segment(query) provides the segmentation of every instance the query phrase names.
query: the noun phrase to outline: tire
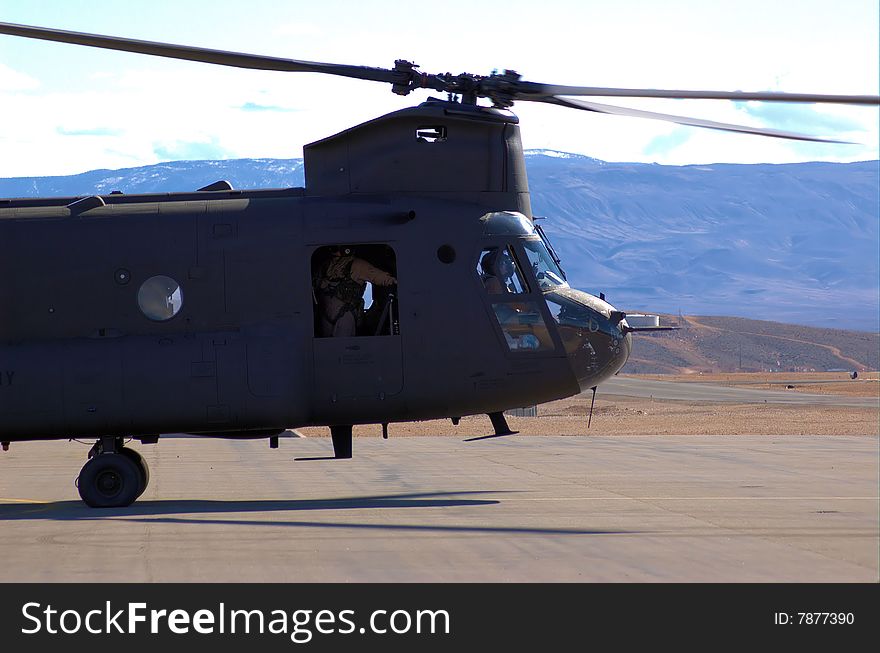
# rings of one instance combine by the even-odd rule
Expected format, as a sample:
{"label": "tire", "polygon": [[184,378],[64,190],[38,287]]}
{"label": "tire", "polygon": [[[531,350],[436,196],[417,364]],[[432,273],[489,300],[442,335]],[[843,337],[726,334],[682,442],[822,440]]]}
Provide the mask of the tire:
{"label": "tire", "polygon": [[138,491],[135,498],[139,498],[143,493],[149,484],[150,476],[149,468],[143,457],[138,451],[127,447],[123,447],[117,452],[131,459],[137,466],[142,478]]}
{"label": "tire", "polygon": [[83,501],[89,506],[95,508],[127,507],[137,498],[143,476],[137,464],[128,456],[117,453],[103,453],[93,457],[83,466],[78,479],[78,490]]}

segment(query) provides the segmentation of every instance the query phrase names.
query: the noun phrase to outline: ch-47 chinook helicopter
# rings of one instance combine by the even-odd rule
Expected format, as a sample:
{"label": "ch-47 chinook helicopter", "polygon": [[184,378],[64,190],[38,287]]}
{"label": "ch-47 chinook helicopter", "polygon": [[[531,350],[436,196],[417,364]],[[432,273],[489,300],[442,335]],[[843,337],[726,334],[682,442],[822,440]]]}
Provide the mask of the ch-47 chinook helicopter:
{"label": "ch-47 chinook helicopter", "polygon": [[[315,72],[389,83],[400,96],[424,88],[449,94],[372,120],[304,147],[305,188],[236,191],[225,181],[189,193],[0,199],[0,442],[90,437],[96,440],[78,477],[78,492],[90,507],[128,506],[145,490],[150,475],[141,455],[124,445],[124,437],[155,444],[162,434],[183,432],[207,437],[268,438],[274,448],[284,429],[309,425],[329,426],[336,458],[352,456],[352,424],[382,424],[386,437],[388,423],[488,413],[498,436],[509,432],[502,410],[567,397],[595,387],[622,369],[631,349],[631,327],[622,313],[601,298],[570,288],[552,246],[533,219],[517,117],[508,110],[515,101],[543,102],[585,111],[661,119],[692,126],[791,139],[827,141],[805,135],[634,110],[573,98],[607,96],[879,104],[879,97],[575,87],[528,82],[511,70],[486,76],[423,73],[412,63],[400,59],[389,69],[302,61],[1,23],[3,34],[260,70]],[[394,281],[371,286],[371,302],[350,331],[330,338],[323,324],[321,275],[335,256],[354,256]],[[490,278],[501,264],[506,266],[502,282]]]}

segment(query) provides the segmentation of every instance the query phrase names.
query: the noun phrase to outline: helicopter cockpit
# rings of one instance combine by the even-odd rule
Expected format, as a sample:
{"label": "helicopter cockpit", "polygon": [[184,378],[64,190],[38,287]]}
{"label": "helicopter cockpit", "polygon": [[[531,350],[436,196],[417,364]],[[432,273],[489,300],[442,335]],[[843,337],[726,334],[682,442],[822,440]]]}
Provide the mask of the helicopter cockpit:
{"label": "helicopter cockpit", "polygon": [[487,214],[481,218],[484,224],[483,237],[514,237],[521,241],[530,265],[542,291],[551,290],[558,287],[569,287],[564,273],[560,265],[560,261],[542,228],[521,213],[508,211]]}
{"label": "helicopter cockpit", "polygon": [[581,390],[592,386],[597,377],[614,375],[625,362],[631,348],[631,337],[627,332],[623,314],[602,299],[570,287],[558,257],[543,230],[523,214],[509,211],[488,213],[482,217],[485,245],[480,255],[477,271],[486,289],[492,310],[509,351],[519,356],[527,352],[548,354],[565,353],[579,382],[590,379],[592,383]]}

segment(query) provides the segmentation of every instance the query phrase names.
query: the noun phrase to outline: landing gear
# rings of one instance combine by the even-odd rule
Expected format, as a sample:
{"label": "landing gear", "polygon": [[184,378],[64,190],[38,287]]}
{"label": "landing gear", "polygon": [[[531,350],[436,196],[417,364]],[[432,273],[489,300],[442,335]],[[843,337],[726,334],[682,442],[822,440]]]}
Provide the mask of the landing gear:
{"label": "landing gear", "polygon": [[352,425],[337,425],[330,427],[335,458],[339,459],[352,458]]}
{"label": "landing gear", "polygon": [[500,411],[496,412],[488,413],[496,436],[504,436],[518,433],[510,429],[503,412]]}
{"label": "landing gear", "polygon": [[139,452],[123,447],[122,438],[114,437],[101,437],[89,452],[89,459],[82,469],[77,480],[77,486],[82,499],[89,507],[100,508],[124,507],[129,505],[143,493],[149,481],[149,469]]}
{"label": "landing gear", "polygon": [[494,434],[469,438],[463,441],[468,442],[500,437],[517,434],[519,431],[514,431],[510,428],[502,411],[496,411],[498,412],[487,413],[490,419],[494,430]]}

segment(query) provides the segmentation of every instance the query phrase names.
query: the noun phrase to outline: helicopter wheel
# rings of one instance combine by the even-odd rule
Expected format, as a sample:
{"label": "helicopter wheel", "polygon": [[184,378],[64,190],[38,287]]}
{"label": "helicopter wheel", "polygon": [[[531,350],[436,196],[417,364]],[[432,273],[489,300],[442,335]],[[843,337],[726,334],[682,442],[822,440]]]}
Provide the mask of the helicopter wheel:
{"label": "helicopter wheel", "polygon": [[117,453],[103,453],[94,456],[84,465],[79,475],[77,483],[80,496],[87,505],[94,508],[127,507],[134,501],[145,486],[144,476],[136,462],[128,455]]}
{"label": "helicopter wheel", "polygon": [[122,447],[117,452],[127,457],[135,463],[141,476],[141,482],[137,494],[135,498],[139,498],[147,488],[150,478],[150,473],[149,468],[144,458],[138,451],[126,447]]}

